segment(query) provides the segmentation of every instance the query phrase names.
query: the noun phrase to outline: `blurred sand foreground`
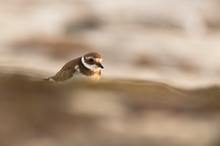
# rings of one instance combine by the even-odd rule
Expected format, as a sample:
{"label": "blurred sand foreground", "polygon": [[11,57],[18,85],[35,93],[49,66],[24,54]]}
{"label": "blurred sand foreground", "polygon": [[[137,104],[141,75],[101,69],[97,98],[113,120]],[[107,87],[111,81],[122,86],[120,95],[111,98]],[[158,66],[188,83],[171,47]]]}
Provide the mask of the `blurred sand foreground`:
{"label": "blurred sand foreground", "polygon": [[183,90],[164,84],[154,82],[135,80],[118,80],[106,79],[96,83],[92,82],[76,80],[65,84],[56,84],[34,79],[20,74],[0,74],[0,146],[16,146],[20,145],[25,146],[102,146],[190,146],[220,146],[220,87],[209,87],[204,89],[188,90]]}

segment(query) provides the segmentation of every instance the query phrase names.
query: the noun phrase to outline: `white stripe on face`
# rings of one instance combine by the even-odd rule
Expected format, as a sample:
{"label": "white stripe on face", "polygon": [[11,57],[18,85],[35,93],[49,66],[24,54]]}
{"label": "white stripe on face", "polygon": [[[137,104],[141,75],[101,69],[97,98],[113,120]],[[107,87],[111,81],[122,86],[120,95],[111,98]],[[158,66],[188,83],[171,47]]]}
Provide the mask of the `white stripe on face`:
{"label": "white stripe on face", "polygon": [[85,58],[89,60],[90,59],[94,59],[96,62],[101,63],[102,61],[102,59],[100,58],[88,57]]}

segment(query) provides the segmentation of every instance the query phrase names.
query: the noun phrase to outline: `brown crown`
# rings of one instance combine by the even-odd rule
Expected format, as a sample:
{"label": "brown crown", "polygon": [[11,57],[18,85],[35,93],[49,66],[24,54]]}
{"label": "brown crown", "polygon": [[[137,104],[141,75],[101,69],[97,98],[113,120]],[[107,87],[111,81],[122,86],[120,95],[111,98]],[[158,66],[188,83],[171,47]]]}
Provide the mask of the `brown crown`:
{"label": "brown crown", "polygon": [[85,54],[84,57],[89,57],[98,58],[102,58],[100,54],[96,52],[92,52]]}

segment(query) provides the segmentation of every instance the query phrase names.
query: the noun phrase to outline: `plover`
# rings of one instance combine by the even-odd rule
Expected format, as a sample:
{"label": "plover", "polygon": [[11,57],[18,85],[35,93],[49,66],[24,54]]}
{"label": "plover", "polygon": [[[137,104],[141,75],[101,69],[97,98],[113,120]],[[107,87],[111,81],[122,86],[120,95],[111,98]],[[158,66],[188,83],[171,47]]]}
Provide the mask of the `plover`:
{"label": "plover", "polygon": [[77,78],[80,74],[81,77],[88,77],[92,79],[93,80],[99,80],[101,77],[101,69],[104,69],[103,65],[101,64],[102,62],[102,58],[100,54],[96,52],[93,52],[86,54],[83,56],[72,60],[68,62],[62,67],[60,71],[55,74],[54,76],[50,77],[47,79],[45,79],[49,81],[60,82],[69,80],[73,78]]}

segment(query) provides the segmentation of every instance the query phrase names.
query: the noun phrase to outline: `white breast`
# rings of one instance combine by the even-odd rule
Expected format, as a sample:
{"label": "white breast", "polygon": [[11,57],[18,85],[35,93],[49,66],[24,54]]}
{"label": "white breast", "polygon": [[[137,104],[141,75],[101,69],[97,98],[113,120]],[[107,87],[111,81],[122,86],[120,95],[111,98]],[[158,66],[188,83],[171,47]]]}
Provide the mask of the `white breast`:
{"label": "white breast", "polygon": [[93,74],[95,75],[87,76],[85,75],[80,72],[80,69],[78,65],[76,65],[74,69],[75,69],[75,71],[72,78],[69,80],[79,80],[77,79],[82,80],[83,79],[84,80],[88,80],[88,79],[92,80],[90,79],[95,80],[99,80],[101,76],[100,75],[99,73],[100,69],[97,69],[97,73]]}
{"label": "white breast", "polygon": [[92,75],[90,78],[93,80],[100,80],[101,77],[100,74],[96,73],[97,74]]}

